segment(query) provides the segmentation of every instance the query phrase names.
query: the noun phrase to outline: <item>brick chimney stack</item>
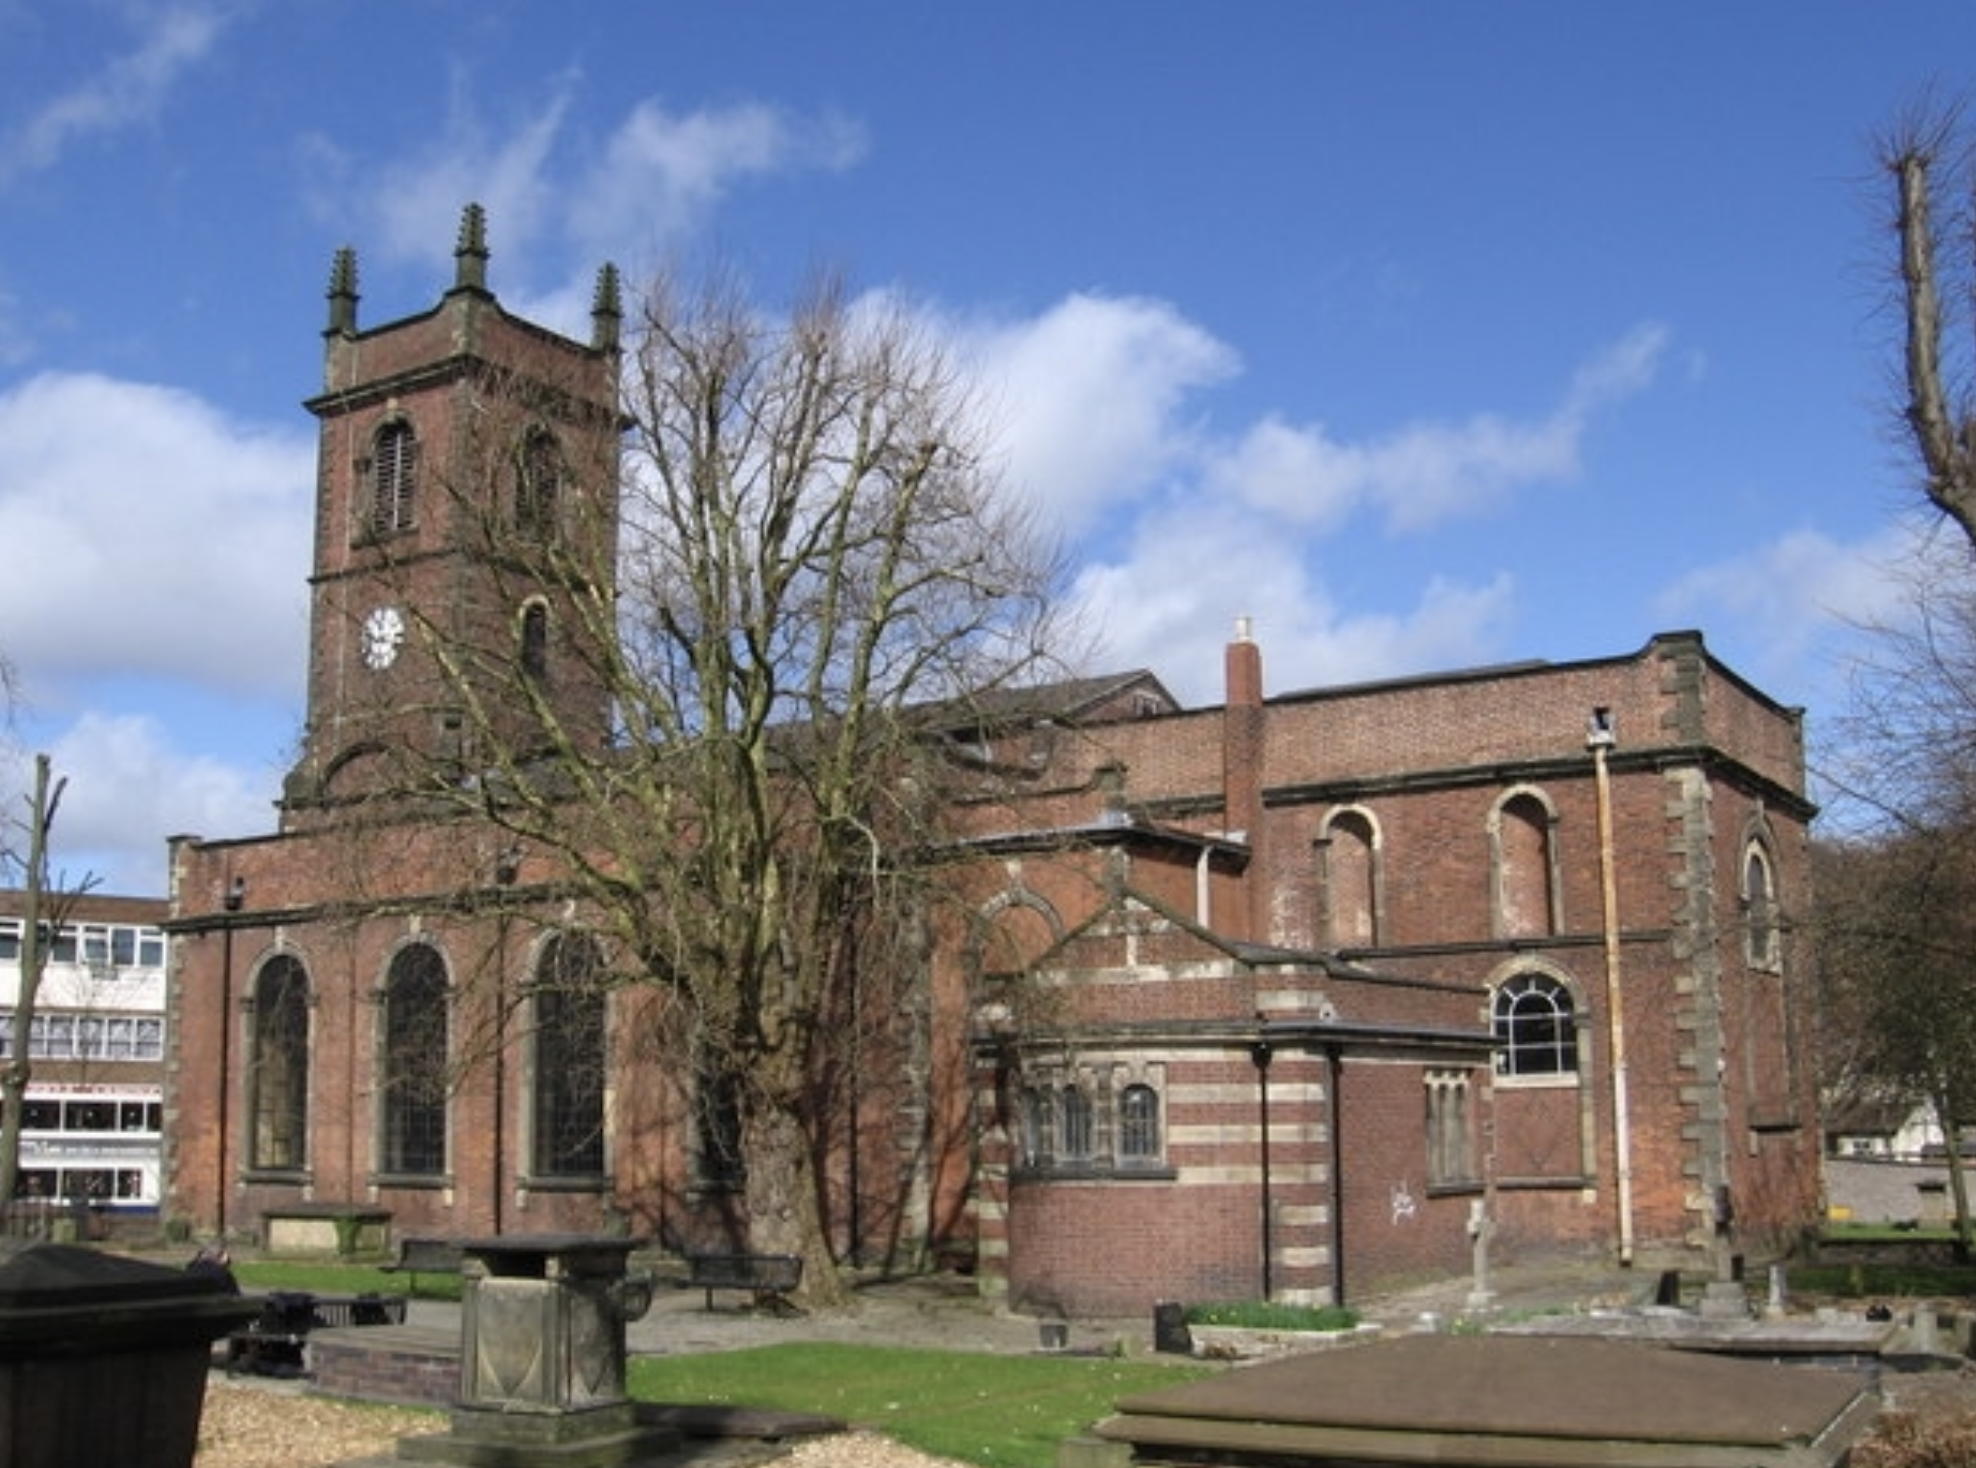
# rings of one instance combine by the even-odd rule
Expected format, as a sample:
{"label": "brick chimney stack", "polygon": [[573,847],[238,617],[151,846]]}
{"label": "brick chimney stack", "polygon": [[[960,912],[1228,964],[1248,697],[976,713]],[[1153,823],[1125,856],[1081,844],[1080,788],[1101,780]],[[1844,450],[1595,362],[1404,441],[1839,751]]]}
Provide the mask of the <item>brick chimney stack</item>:
{"label": "brick chimney stack", "polygon": [[1267,888],[1262,875],[1268,869],[1262,853],[1262,787],[1265,719],[1260,648],[1251,636],[1249,618],[1241,617],[1225,655],[1226,694],[1223,735],[1224,791],[1224,828],[1229,835],[1246,837],[1251,853],[1243,880],[1246,898],[1232,918],[1230,936],[1259,942],[1267,938]]}

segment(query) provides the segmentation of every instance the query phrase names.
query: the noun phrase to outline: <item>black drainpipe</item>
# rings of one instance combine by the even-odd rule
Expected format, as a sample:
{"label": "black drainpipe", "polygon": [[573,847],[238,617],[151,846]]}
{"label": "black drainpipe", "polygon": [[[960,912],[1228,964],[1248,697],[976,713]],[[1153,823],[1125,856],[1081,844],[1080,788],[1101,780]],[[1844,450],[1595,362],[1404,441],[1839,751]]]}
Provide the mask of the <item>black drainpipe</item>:
{"label": "black drainpipe", "polygon": [[1333,1304],[1341,1308],[1347,1303],[1346,1298],[1342,1090],[1341,1082],[1342,1072],[1341,1052],[1337,1045],[1326,1046],[1330,1119],[1330,1155],[1333,1275]]}
{"label": "black drainpipe", "polygon": [[1251,1044],[1250,1055],[1258,1074],[1261,1139],[1260,1157],[1261,1169],[1261,1298],[1265,1301],[1272,1299],[1272,1213],[1269,1127],[1270,1123],[1268,1073],[1274,1050],[1268,1040],[1259,1037]]}

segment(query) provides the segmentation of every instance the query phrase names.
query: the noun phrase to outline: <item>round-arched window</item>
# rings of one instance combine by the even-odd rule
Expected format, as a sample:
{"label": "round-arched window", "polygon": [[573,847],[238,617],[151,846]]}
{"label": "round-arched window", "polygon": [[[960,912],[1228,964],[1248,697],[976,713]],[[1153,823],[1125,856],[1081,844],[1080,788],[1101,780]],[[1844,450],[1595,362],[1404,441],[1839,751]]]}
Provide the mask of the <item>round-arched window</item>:
{"label": "round-arched window", "polygon": [[1493,1004],[1493,1033],[1502,1046],[1497,1055],[1497,1073],[1509,1076],[1555,1075],[1575,1072],[1578,1068],[1575,1010],[1570,990],[1554,978],[1534,972],[1513,976],[1497,989]]}

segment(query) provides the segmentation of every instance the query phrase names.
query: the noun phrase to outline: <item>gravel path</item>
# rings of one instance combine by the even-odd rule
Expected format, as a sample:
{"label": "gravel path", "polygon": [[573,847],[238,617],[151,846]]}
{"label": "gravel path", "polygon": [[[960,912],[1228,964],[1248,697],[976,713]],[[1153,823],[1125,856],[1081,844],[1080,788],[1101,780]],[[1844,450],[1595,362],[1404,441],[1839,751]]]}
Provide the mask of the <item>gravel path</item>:
{"label": "gravel path", "polygon": [[195,1459],[196,1468],[322,1468],[352,1458],[392,1452],[398,1437],[422,1431],[443,1431],[444,1420],[436,1414],[392,1407],[333,1402],[270,1386],[229,1381],[215,1375],[209,1378]]}
{"label": "gravel path", "polygon": [[[328,1401],[277,1386],[229,1381],[215,1375],[209,1381],[194,1468],[327,1468],[353,1458],[391,1455],[398,1437],[445,1428],[442,1415],[393,1407]],[[805,1440],[777,1459],[778,1468],[970,1468],[964,1465],[917,1452],[876,1433],[855,1431]]]}

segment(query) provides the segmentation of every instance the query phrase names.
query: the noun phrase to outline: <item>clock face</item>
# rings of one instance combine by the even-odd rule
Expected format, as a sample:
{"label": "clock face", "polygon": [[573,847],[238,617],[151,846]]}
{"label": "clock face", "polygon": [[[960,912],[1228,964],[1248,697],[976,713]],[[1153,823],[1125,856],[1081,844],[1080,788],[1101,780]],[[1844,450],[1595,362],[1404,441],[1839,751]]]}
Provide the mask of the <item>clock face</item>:
{"label": "clock face", "polygon": [[381,670],[390,666],[397,657],[405,637],[405,624],[403,616],[394,606],[382,606],[372,610],[363,623],[361,639],[361,655],[365,665],[374,670]]}

